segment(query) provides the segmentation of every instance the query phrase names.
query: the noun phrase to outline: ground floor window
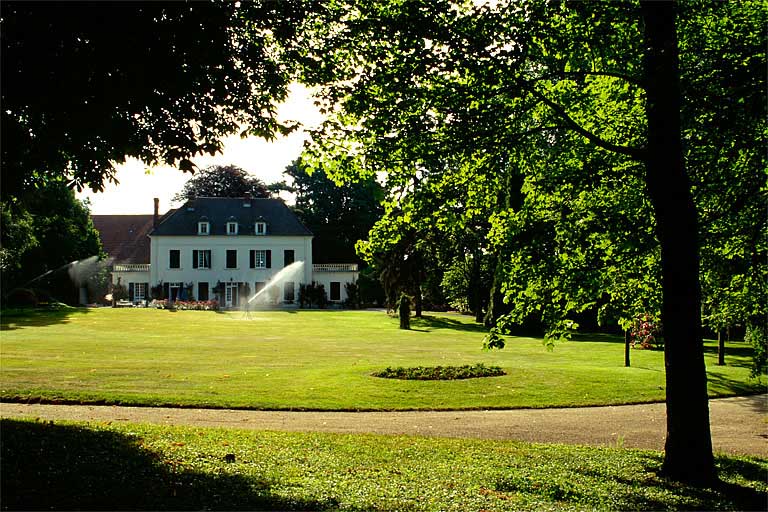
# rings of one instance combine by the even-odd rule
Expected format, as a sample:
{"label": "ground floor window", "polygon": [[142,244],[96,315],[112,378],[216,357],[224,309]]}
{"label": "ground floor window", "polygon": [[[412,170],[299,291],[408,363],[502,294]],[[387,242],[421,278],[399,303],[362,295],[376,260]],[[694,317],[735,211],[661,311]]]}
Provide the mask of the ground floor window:
{"label": "ground floor window", "polygon": [[133,283],[133,302],[137,302],[145,300],[146,296],[147,289],[147,284],[142,282],[143,283]]}
{"label": "ground floor window", "polygon": [[330,301],[341,301],[341,282],[330,282]]}
{"label": "ground floor window", "polygon": [[172,302],[182,299],[181,295],[181,291],[184,283],[178,282],[168,283],[168,299]]}
{"label": "ground floor window", "polygon": [[285,282],[284,287],[284,301],[291,303],[295,300],[295,282]]}
{"label": "ground floor window", "polygon": [[197,293],[199,301],[205,301],[209,300],[209,282],[198,282],[198,293]]}
{"label": "ground floor window", "polygon": [[238,293],[239,283],[234,283],[230,282],[225,284],[225,307],[233,307],[238,305]]}

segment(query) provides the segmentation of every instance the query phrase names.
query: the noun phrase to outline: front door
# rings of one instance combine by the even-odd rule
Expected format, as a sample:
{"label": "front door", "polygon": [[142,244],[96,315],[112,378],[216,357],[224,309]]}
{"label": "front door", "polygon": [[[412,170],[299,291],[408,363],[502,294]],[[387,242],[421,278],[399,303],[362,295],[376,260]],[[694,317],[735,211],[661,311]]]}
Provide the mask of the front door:
{"label": "front door", "polygon": [[225,288],[225,306],[229,308],[230,307],[234,307],[238,305],[238,283],[226,283]]}

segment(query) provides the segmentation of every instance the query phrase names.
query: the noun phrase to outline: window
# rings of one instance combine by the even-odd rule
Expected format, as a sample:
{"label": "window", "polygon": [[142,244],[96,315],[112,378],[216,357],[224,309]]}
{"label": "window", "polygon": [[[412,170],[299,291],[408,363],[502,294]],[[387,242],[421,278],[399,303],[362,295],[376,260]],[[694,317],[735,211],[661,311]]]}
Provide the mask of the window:
{"label": "window", "polygon": [[173,250],[173,249],[169,251],[169,268],[176,269],[180,268],[180,250]]}
{"label": "window", "polygon": [[250,268],[271,268],[271,250],[250,250]]}
{"label": "window", "polygon": [[202,222],[198,222],[198,235],[208,235],[210,232],[209,227],[209,223],[204,221],[200,221]]}
{"label": "window", "polygon": [[295,283],[286,281],[284,285],[284,301],[291,303],[295,300]]}
{"label": "window", "polygon": [[255,282],[255,292],[253,293],[257,293],[264,289],[266,283],[264,282],[259,281]]}
{"label": "window", "polygon": [[211,250],[193,250],[192,255],[192,263],[193,268],[198,269],[211,269]]}
{"label": "window", "polygon": [[266,223],[262,222],[256,222],[255,227],[255,234],[258,235],[265,235],[266,233]]}
{"label": "window", "polygon": [[227,234],[230,235],[237,235],[238,233],[238,223],[236,222],[227,222]]}
{"label": "window", "polygon": [[331,282],[330,285],[330,300],[333,301],[340,301],[341,299],[340,286],[341,282]]}
{"label": "window", "polygon": [[233,269],[237,268],[237,250],[226,250],[226,268]]}
{"label": "window", "polygon": [[133,302],[143,301],[146,297],[146,293],[147,283],[133,283]]}
{"label": "window", "polygon": [[294,250],[284,250],[284,266],[287,266],[295,262],[295,254]]}
{"label": "window", "polygon": [[205,301],[209,300],[209,286],[208,282],[198,282],[198,292],[197,297],[199,301]]}

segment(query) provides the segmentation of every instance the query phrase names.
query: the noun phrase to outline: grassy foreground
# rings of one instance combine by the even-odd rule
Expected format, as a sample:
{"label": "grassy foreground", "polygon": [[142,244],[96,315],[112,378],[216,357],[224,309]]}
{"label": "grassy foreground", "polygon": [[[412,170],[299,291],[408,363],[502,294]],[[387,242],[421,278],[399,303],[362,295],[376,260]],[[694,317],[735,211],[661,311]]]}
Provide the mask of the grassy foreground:
{"label": "grassy foreground", "polygon": [[669,482],[656,475],[663,459],[660,453],[629,450],[528,444],[513,442],[387,436],[265,432],[138,425],[100,425],[4,420],[0,423],[3,507],[13,509],[46,509],[323,510],[364,511],[567,510],[761,510],[768,499],[768,460],[725,456],[716,459],[723,484],[713,489],[696,489]]}
{"label": "grassy foreground", "polygon": [[[375,311],[291,311],[250,312],[250,319],[241,312],[178,311],[101,308],[1,315],[2,361],[0,368],[0,398],[62,400],[107,403],[284,409],[361,410],[497,408],[571,406],[661,401],[665,396],[662,352],[632,350],[632,368],[624,368],[622,339],[608,336],[583,336],[547,352],[539,338],[510,338],[504,351],[481,352],[484,329],[469,318],[456,315],[434,316],[412,322],[413,331],[399,330],[397,320]],[[715,347],[709,343],[707,357],[710,395],[721,396],[764,391],[764,384],[748,378],[751,349],[740,342],[728,346],[727,366],[716,366]],[[506,376],[448,381],[415,381],[377,378],[370,374],[391,367],[478,365],[502,367]]]}

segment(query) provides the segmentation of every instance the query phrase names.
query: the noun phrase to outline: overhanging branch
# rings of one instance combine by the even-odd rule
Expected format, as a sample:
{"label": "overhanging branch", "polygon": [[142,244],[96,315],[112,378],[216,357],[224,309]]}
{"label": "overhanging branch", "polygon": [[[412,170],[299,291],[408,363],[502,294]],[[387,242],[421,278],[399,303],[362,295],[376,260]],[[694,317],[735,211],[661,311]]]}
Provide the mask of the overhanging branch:
{"label": "overhanging branch", "polygon": [[557,114],[564,122],[566,127],[578,133],[597,146],[605,150],[632,157],[637,160],[644,160],[646,152],[644,148],[618,145],[605,140],[583,127],[572,118],[563,107],[532,87],[526,87],[532,94]]}

